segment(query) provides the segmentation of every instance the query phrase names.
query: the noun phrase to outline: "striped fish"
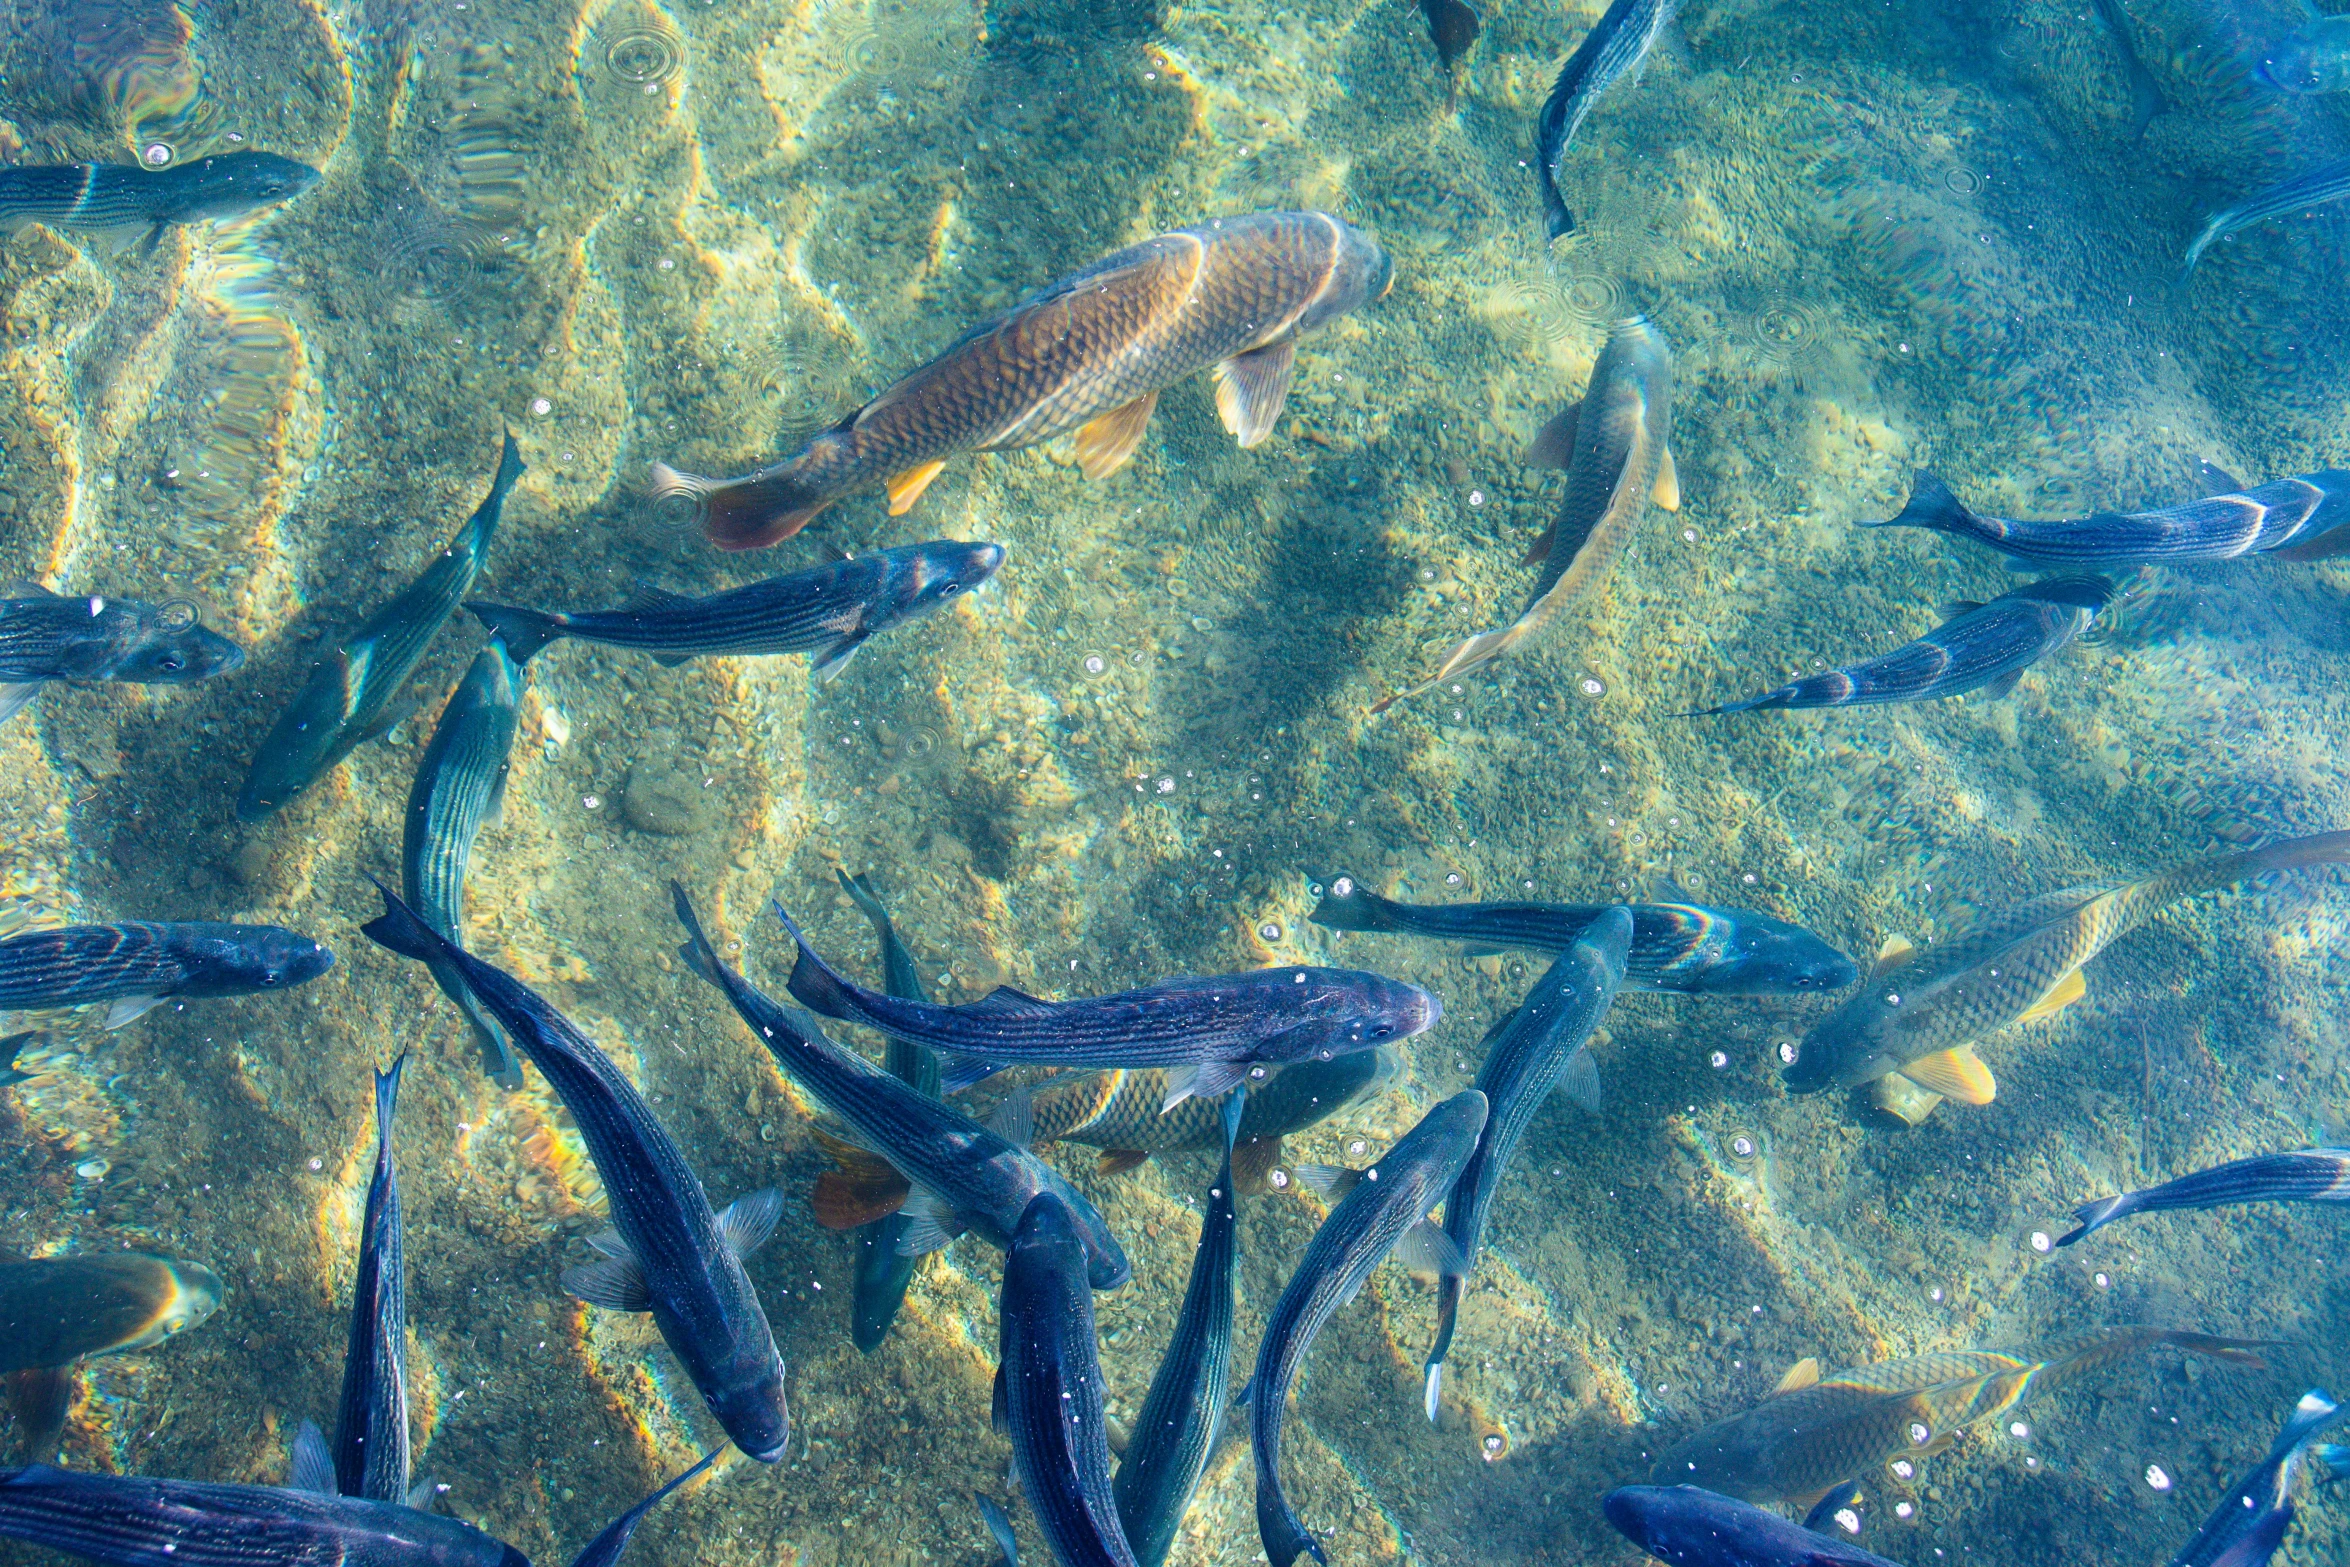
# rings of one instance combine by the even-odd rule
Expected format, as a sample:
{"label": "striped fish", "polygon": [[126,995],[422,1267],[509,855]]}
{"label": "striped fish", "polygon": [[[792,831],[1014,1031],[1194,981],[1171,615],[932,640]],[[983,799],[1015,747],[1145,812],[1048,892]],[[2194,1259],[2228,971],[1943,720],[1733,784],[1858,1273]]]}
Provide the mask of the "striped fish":
{"label": "striped fish", "polygon": [[1537,119],[1536,166],[1549,238],[1555,240],[1574,230],[1575,220],[1556,187],[1558,172],[1566,152],[1582,122],[1609,88],[1628,75],[1636,81],[1648,55],[1675,12],[1678,0],[1614,0],[1563,67]]}
{"label": "striped fish", "polygon": [[[402,861],[404,896],[423,920],[457,945],[464,946],[465,883],[475,840],[482,826],[501,819],[510,771],[523,671],[495,636],[477,658],[444,709],[416,773],[407,802]],[[473,1032],[485,1070],[503,1089],[520,1089],[524,1080],[507,1041],[454,970],[444,963],[431,968],[437,985],[457,1004]]]}
{"label": "striped fish", "polygon": [[1602,1510],[1609,1522],[1651,1558],[1676,1567],[1902,1567],[1893,1561],[1819,1530],[1834,1526],[1828,1519],[1808,1519],[1801,1525],[1746,1503],[1690,1485],[1634,1486],[1616,1488],[1603,1498]]}
{"label": "striped fish", "polygon": [[246,657],[239,645],[203,627],[195,607],[183,601],[160,604],[101,595],[61,596],[27,580],[0,588],[0,722],[15,714],[50,681],[98,681],[149,684],[187,684],[235,671]]}
{"label": "striped fish", "polygon": [[487,498],[418,580],[371,616],[351,636],[320,661],[280,715],[257,752],[237,802],[238,818],[248,823],[263,820],[311,786],[359,746],[384,734],[414,712],[415,698],[401,696],[402,689],[435,635],[462,601],[486,559],[509,493],[525,470],[510,432]]}
{"label": "striped fish", "polygon": [[2173,1558],[2170,1567],[2264,1567],[2280,1544],[2295,1511],[2292,1496],[2298,1471],[2320,1433],[2340,1418],[2341,1405],[2321,1389],[2305,1391],[2261,1464],[2243,1478],[2208,1514],[2195,1534]]}
{"label": "striped fish", "polygon": [[2081,1205],[2074,1210],[2080,1224],[2055,1242],[2065,1247],[2120,1219],[2139,1213],[2202,1209],[2260,1202],[2350,1203],[2350,1149],[2314,1148],[2300,1151],[2253,1156],[2192,1173],[2158,1185]]}
{"label": "striped fish", "polygon": [[125,922],[30,931],[0,941],[0,1014],[108,1003],[105,1027],[118,1029],[167,999],[217,997],[287,990],[316,978],[334,965],[334,954],[314,940],[280,927],[198,922]]}
{"label": "striped fish", "polygon": [[2220,238],[2269,219],[2340,200],[2350,195],[2350,158],[2344,158],[2279,183],[2213,215],[2186,252],[2181,275],[2182,281],[2191,275],[2205,251]]}
{"label": "striped fish", "polygon": [[403,1053],[388,1071],[375,1074],[375,1111],[379,1145],[360,1227],[361,1243],[337,1422],[331,1450],[335,1491],[380,1502],[406,1502],[409,1496],[411,1452],[405,1377],[406,1354],[405,1269],[401,1200],[390,1148],[400,1080],[407,1057]]}
{"label": "striped fish", "polygon": [[466,606],[526,661],[551,642],[568,637],[647,653],[668,668],[705,656],[757,656],[807,652],[814,656],[814,672],[821,681],[834,679],[870,638],[930,612],[989,581],[1006,557],[1001,545],[936,541],[888,549],[698,598],[645,586],[620,610],[548,613],[491,602]]}
{"label": "striped fish", "polygon": [[135,165],[89,164],[0,168],[0,235],[14,235],[35,222],[57,230],[93,234],[118,251],[136,239],[158,237],[165,226],[236,216],[289,200],[313,187],[321,177],[317,169],[278,155],[254,150],[212,155],[158,171]]}
{"label": "striped fish", "polygon": [[1863,527],[1917,527],[1974,540],[2016,560],[2055,565],[2105,567],[2147,562],[2169,564],[2230,559],[2267,553],[2291,562],[2320,559],[2350,548],[2350,472],[2330,469],[2242,490],[2215,469],[2209,471],[2232,491],[2146,512],[2099,513],[2077,519],[2019,520],[1979,515],[1962,504],[1940,478],[1925,470],[1916,473],[1912,495],[1899,515]]}
{"label": "striped fish", "polygon": [[724,1442],[635,1504],[605,1528],[573,1559],[571,1567],[614,1567],[624,1554],[636,1528],[653,1508],[674,1491],[708,1470],[728,1449]]}
{"label": "striped fish", "polygon": [[1277,212],[1222,219],[1162,234],[1082,268],[963,335],[935,360],[907,375],[783,462],[740,478],[716,481],[653,464],[653,496],[692,498],[709,539],[722,550],[758,550],[790,537],[838,499],[886,485],[891,516],[909,511],[951,457],[968,451],[1017,451],[1075,431],[1075,457],[1088,479],[1106,478],[1132,459],[1162,390],[1213,367],[1219,415],[1244,448],[1270,435],[1291,387],[1297,339],[1384,295],[1393,280],[1390,259],[1367,235],[1327,212]]}

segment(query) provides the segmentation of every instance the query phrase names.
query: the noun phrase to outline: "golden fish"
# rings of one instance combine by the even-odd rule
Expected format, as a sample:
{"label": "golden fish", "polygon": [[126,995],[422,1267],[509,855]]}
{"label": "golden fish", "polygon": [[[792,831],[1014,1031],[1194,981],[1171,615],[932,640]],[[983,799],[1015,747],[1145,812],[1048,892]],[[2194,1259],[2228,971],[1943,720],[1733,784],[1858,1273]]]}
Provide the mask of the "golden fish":
{"label": "golden fish", "polygon": [[1704,1428],[1663,1455],[1651,1473],[1656,1484],[1688,1484],[1751,1502],[1778,1500],[1806,1505],[1842,1482],[1861,1477],[1896,1459],[1934,1456],[1951,1446],[1965,1429],[2017,1406],[2027,1395],[2130,1353],[2165,1345],[2237,1365],[2259,1367],[2258,1343],[2141,1326],[2092,1329],[2037,1357],[1993,1352],[1941,1352],[1820,1375],[1815,1361],[1801,1361],[1762,1405]]}
{"label": "golden fish", "polygon": [[87,1357],[141,1351],[203,1321],[219,1308],[224,1292],[220,1278],[202,1265],[138,1253],[124,1252],[31,1259],[0,1249],[0,1376],[5,1376],[8,1399],[30,1436],[32,1462],[47,1462],[52,1457],[70,1404],[74,1365]]}
{"label": "golden fish", "polygon": [[1547,565],[1518,620],[1507,628],[1476,634],[1455,647],[1428,682],[1375,703],[1373,713],[1491,663],[1544,629],[1578,598],[1601,591],[1639,522],[1650,496],[1669,511],[1679,507],[1678,477],[1670,450],[1672,359],[1663,335],[1640,316],[1615,323],[1593,368],[1584,398],[1555,417],[1537,436],[1524,459],[1529,466],[1566,468],[1568,489],[1549,527],[1528,553],[1527,562]]}
{"label": "golden fish", "polygon": [[2173,902],[2276,870],[2350,861],[2350,832],[2334,832],[2200,860],[2130,884],[2075,887],[2044,894],[1986,920],[1956,939],[1921,955],[1898,938],[1890,941],[1860,991],[1808,1033],[1782,1076],[1791,1093],[1862,1085],[1898,1072],[1923,1090],[1972,1104],[1990,1103],[1997,1089],[1991,1074],[1972,1050],[1972,1042],[2009,1023],[2047,1018],[2086,993],[2081,968],[2107,946]]}
{"label": "golden fish", "polygon": [[1077,462],[1088,479],[1106,478],[1132,458],[1162,389],[1212,366],[1219,415],[1244,448],[1269,436],[1292,383],[1296,339],[1386,294],[1393,272],[1386,252],[1358,229],[1329,213],[1286,212],[1227,218],[1163,234],[1097,261],[967,332],[935,360],[906,376],[787,460],[734,480],[712,480],[653,463],[653,496],[687,495],[699,503],[705,534],[723,551],[758,550],[792,536],[834,501],[885,483],[892,516],[909,510],[951,457],[967,451],[1017,451],[1074,430]]}

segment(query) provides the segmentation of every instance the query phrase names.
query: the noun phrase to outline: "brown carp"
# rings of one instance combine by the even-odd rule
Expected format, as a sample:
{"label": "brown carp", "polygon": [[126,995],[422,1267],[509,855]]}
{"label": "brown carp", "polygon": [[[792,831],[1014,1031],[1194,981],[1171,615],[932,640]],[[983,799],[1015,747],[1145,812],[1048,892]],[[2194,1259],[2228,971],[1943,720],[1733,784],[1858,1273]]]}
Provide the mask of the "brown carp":
{"label": "brown carp", "polygon": [[52,1462],[71,1402],[75,1368],[85,1358],[143,1351],[205,1320],[219,1308],[225,1291],[219,1277],[201,1264],[128,1251],[35,1259],[0,1246],[0,1387],[28,1434],[32,1463]]}
{"label": "brown carp", "polygon": [[1244,448],[1269,436],[1291,386],[1297,338],[1383,296],[1393,281],[1391,260],[1369,236],[1333,215],[1303,210],[1227,218],[1172,231],[1114,253],[1044,288],[1004,314],[969,330],[937,358],[904,377],[782,462],[733,480],[709,480],[653,463],[653,496],[694,499],[707,537],[722,551],[758,550],[793,536],[834,501],[885,484],[893,517],[909,510],[951,457],[965,452],[1022,450],[1074,431],[1076,460],[1088,479],[1106,478],[1132,458],[1162,390],[1204,369],[1215,370],[1218,414]]}

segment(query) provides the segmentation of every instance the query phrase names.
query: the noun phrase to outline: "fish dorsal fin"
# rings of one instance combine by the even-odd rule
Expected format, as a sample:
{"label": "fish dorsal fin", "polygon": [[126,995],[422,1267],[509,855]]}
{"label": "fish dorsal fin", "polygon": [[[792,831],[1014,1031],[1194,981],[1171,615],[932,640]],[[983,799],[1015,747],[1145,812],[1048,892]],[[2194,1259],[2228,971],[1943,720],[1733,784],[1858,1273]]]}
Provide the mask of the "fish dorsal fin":
{"label": "fish dorsal fin", "polygon": [[1158,395],[1155,390],[1086,423],[1075,434],[1075,454],[1080,471],[1090,480],[1106,479],[1128,463],[1140,444],[1153,413]]}
{"label": "fish dorsal fin", "polygon": [[652,1302],[648,1285],[633,1256],[609,1256],[562,1271],[559,1282],[566,1291],[588,1304],[623,1312],[642,1312],[651,1310]]}
{"label": "fish dorsal fin", "polygon": [[1026,1148],[1034,1141],[1034,1091],[1022,1086],[1009,1094],[993,1108],[986,1123],[989,1129],[1017,1147]]}
{"label": "fish dorsal fin", "polygon": [[1884,940],[1875,959],[1871,972],[1872,978],[1897,968],[1912,960],[1916,950],[1914,946],[1906,937],[1896,933],[1888,935]]}
{"label": "fish dorsal fin", "polygon": [[1053,1011],[1054,1004],[1004,983],[996,987],[978,1000],[968,1004],[968,1010],[1004,1013],[1032,1014]]}
{"label": "fish dorsal fin", "polygon": [[1349,1168],[1302,1161],[1293,1167],[1293,1173],[1300,1185],[1329,1201],[1337,1201],[1352,1191],[1362,1178],[1362,1172]]}
{"label": "fish dorsal fin", "polygon": [[1119,1175],[1132,1171],[1148,1161],[1152,1155],[1148,1151],[1136,1149],[1109,1149],[1101,1152],[1097,1164],[1097,1174],[1103,1176]]}
{"label": "fish dorsal fin", "polygon": [[1416,1277],[1429,1282],[1445,1277],[1467,1277],[1469,1266],[1457,1242],[1441,1228],[1426,1219],[1408,1229],[1398,1240],[1390,1255]]}
{"label": "fish dorsal fin", "polygon": [[655,584],[639,579],[634,583],[632,595],[620,606],[619,613],[644,614],[674,609],[692,601],[690,596],[663,588]]}
{"label": "fish dorsal fin", "polygon": [[2068,971],[2052,988],[2017,1018],[2019,1022],[2031,1022],[2043,1020],[2054,1015],[2083,997],[2086,989],[2085,976],[2078,967]]}
{"label": "fish dorsal fin", "polygon": [[1901,1069],[1901,1075],[1929,1091],[1966,1104],[1979,1106],[1993,1102],[1997,1086],[1992,1073],[1969,1046],[1963,1045],[1913,1061]]}
{"label": "fish dorsal fin", "polygon": [[809,1199],[812,1216],[821,1227],[836,1231],[856,1229],[898,1212],[908,1197],[909,1183],[885,1164],[886,1177],[877,1180],[863,1178],[860,1173],[837,1169],[821,1172],[811,1190]]}
{"label": "fish dorsal fin", "polygon": [[2245,488],[2233,474],[2206,459],[2199,459],[2197,466],[2197,478],[2208,496],[2215,496],[2242,493]]}
{"label": "fish dorsal fin", "polygon": [[9,581],[0,585],[0,598],[13,599],[50,598],[59,596],[35,580],[25,578]]}
{"label": "fish dorsal fin", "polygon": [[1271,1190],[1271,1176],[1283,1156],[1283,1142],[1280,1136],[1241,1139],[1234,1147],[1232,1166],[1236,1191],[1252,1195],[1261,1195]]}
{"label": "fish dorsal fin", "polygon": [[1681,504],[1681,493],[1676,464],[1669,446],[1662,452],[1658,474],[1651,489],[1651,497],[1658,506],[1669,512],[1678,512]]}
{"label": "fish dorsal fin", "polygon": [[1161,1114],[1190,1097],[1217,1099],[1243,1079],[1248,1066],[1245,1062],[1209,1061],[1185,1064],[1170,1071],[1167,1077],[1167,1093],[1161,1107]]}
{"label": "fish dorsal fin", "polygon": [[336,1493],[335,1464],[324,1434],[315,1422],[303,1420],[291,1447],[287,1483],[288,1489],[331,1495]]}
{"label": "fish dorsal fin", "polygon": [[778,1189],[770,1187],[742,1195],[716,1216],[722,1234],[738,1258],[747,1257],[759,1249],[772,1235],[781,1217],[783,1206],[782,1194]]}
{"label": "fish dorsal fin", "polygon": [[1964,599],[1954,599],[1939,606],[1938,612],[1945,621],[1955,619],[1979,610],[1984,607],[1982,602]]}
{"label": "fish dorsal fin", "polygon": [[1541,427],[1523,454],[1521,462],[1525,467],[1565,469],[1571,461],[1577,434],[1581,404],[1579,400],[1568,404]]}
{"label": "fish dorsal fin", "polygon": [[1221,420],[1243,448],[1253,447],[1269,437],[1286,401],[1294,373],[1295,343],[1290,338],[1220,361],[1214,368],[1216,406]]}
{"label": "fish dorsal fin", "polygon": [[891,476],[887,481],[888,514],[892,516],[902,515],[913,507],[927,488],[938,476],[945,466],[945,459],[936,459],[918,465]]}
{"label": "fish dorsal fin", "polygon": [[1807,1356],[1794,1363],[1781,1378],[1773,1390],[1774,1396],[1800,1390],[1817,1384],[1821,1379],[1820,1364],[1816,1358]]}

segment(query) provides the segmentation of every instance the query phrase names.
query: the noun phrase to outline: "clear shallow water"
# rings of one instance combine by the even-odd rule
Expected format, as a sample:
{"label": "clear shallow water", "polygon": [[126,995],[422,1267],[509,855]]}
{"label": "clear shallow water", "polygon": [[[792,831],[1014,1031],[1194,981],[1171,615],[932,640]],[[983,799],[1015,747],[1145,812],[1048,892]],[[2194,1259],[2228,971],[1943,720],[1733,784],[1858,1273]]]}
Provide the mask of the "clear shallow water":
{"label": "clear shallow water", "polygon": [[[243,142],[322,166],[321,186],[252,224],[200,225],[118,258],[33,231],[0,250],[0,565],[70,590],[191,599],[254,654],[237,675],[180,692],[58,688],[0,730],[0,857],[33,909],[76,918],[251,918],[317,934],[343,961],[315,986],[52,1035],[37,1083],[0,1093],[0,1236],[51,1251],[132,1245],[208,1262],[230,1289],[219,1316],[162,1349],[90,1365],[67,1460],[131,1472],[277,1481],[294,1424],[331,1413],[371,1130],[367,1068],[414,1049],[401,1116],[420,1459],[457,1513],[558,1561],[711,1435],[652,1330],[561,1295],[596,1198],[542,1086],[502,1096],[426,977],[358,938],[433,714],[480,635],[453,622],[416,676],[426,714],[257,827],[230,810],[247,758],[314,651],[412,579],[480,498],[505,423],[529,462],[480,590],[524,604],[610,605],[639,577],[698,592],[820,559],[807,543],[722,559],[646,501],[646,462],[733,473],[768,459],[1034,285],[1158,229],[1261,206],[1330,206],[1394,254],[1392,296],[1308,344],[1276,438],[1236,451],[1197,384],[1171,389],[1132,469],[1096,486],[1038,454],[956,460],[907,518],[860,497],[817,530],[853,548],[945,535],[1005,542],[1011,561],[987,594],[882,640],[815,692],[800,658],[680,668],[567,644],[534,661],[509,809],[474,857],[474,947],[539,984],[639,1078],[717,1198],[779,1183],[794,1201],[752,1271],[789,1363],[800,1441],[780,1468],[736,1463],[647,1524],[637,1560],[957,1563],[986,1559],[971,1491],[1008,1497],[987,1409],[1000,1259],[968,1240],[922,1270],[890,1344],[861,1358],[846,1338],[847,1250],[798,1201],[824,1163],[800,1099],[677,963],[663,882],[681,878],[771,988],[784,974],[769,894],[867,977],[871,936],[831,873],[871,869],[940,994],[970,1000],[1002,980],[1059,995],[1279,960],[1337,961],[1427,983],[1447,1006],[1390,1091],[1299,1139],[1292,1155],[1360,1165],[1476,1070],[1479,1039],[1540,966],[1306,924],[1309,874],[1343,871],[1400,897],[1690,895],[1769,908],[1860,957],[2053,887],[2136,875],[2227,845],[2342,826],[2343,569],[2267,562],[2142,573],[2122,611],[2003,700],[1693,723],[1668,716],[1892,646],[2017,581],[1984,553],[1921,533],[1864,533],[1928,463],[1983,509],[2030,516],[2187,498],[2199,456],[2257,482],[2343,461],[2342,208],[2247,229],[2179,285],[2176,260],[2211,210],[2344,152],[2341,104],[2262,92],[2245,73],[2289,7],[2135,6],[2140,53],[2171,106],[2133,143],[2128,83],[2095,16],[2063,7],[1692,6],[1677,45],[1584,126],[1562,177],[1583,229],[1546,251],[1526,157],[1548,79],[1596,13],[1496,3],[1449,99],[1416,13],[1401,8],[471,5],[19,6],[0,48],[0,132],[20,162],[190,157]],[[1627,995],[1607,1023],[1604,1113],[1546,1108],[1499,1195],[1436,1430],[1417,1414],[1430,1295],[1384,1269],[1309,1361],[1287,1455],[1293,1498],[1340,1562],[1628,1562],[1595,1506],[1667,1441],[1759,1398],[1802,1355],[1836,1368],[1929,1349],[2026,1347],[2088,1323],[2147,1321],[2289,1343],[2265,1373],[2132,1361],[2034,1404],[2027,1438],[1979,1433],[1885,1496],[1869,1544],[1900,1561],[2164,1560],[2309,1384],[2339,1387],[2334,1218],[2274,1208],[2138,1221],[2065,1253],[2032,1249],[2076,1201],[2253,1151],[2340,1139],[2343,892],[2313,873],[2168,912],[2091,964],[2086,1003],[1986,1042],[2000,1096],[1902,1130],[1855,1096],[1786,1097],[1775,1054],[1826,1002]],[[1674,349],[1680,512],[1648,511],[1605,596],[1521,657],[1371,720],[1368,707],[1516,608],[1560,482],[1516,461],[1530,433],[1580,390],[1609,318],[1636,309]],[[1134,1252],[1137,1282],[1098,1301],[1113,1414],[1132,1419],[1178,1305],[1209,1165],[1190,1154],[1107,1179],[1079,1149],[1060,1160]],[[1239,1352],[1244,1359],[1321,1206],[1285,1195],[1243,1203]],[[1215,1462],[1174,1561],[1255,1560],[1246,1446]],[[2284,1560],[2334,1560],[2338,1509],[2306,1505]]]}

